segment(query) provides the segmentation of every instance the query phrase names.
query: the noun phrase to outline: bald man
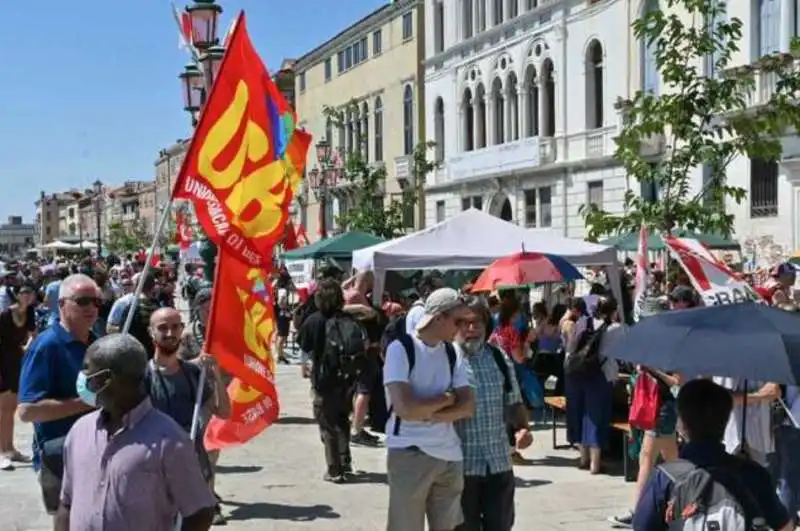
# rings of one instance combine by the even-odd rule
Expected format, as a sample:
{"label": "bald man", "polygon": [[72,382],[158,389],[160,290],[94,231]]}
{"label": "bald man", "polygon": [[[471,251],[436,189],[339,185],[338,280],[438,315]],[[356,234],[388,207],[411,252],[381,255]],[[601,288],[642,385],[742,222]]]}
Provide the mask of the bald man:
{"label": "bald man", "polygon": [[[222,418],[229,418],[231,410],[231,404],[215,359],[204,351],[192,361],[185,361],[178,355],[182,345],[182,338],[185,328],[180,313],[174,308],[165,307],[157,310],[151,315],[149,331],[154,345],[154,358],[148,363],[147,380],[149,394],[154,407],[171,417],[188,432],[190,433],[195,402],[199,385],[201,367],[205,366],[207,370],[207,379],[204,385],[202,397],[203,408],[199,428],[195,440],[195,445],[205,478],[210,484],[213,480],[213,469],[208,455],[203,445],[203,433],[205,425],[212,415]],[[222,517],[218,507],[215,522],[220,523]]]}

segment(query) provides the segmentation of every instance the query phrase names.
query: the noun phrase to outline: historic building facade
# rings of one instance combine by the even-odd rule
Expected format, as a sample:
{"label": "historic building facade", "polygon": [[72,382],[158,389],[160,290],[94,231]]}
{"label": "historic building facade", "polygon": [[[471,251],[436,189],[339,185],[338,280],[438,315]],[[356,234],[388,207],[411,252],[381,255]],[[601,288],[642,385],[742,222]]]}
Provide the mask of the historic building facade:
{"label": "historic building facade", "polygon": [[623,196],[628,184],[623,171],[613,160],[618,119],[613,102],[627,91],[626,60],[608,60],[610,47],[616,47],[626,25],[626,3],[621,0],[578,1],[572,0],[437,0],[426,3],[426,107],[427,139],[436,142],[434,157],[442,164],[436,172],[428,176],[426,188],[426,219],[429,226],[472,206],[527,227],[550,228],[571,237],[583,237],[585,230],[579,207],[592,201],[611,211],[621,210]]}
{"label": "historic building facade", "polygon": [[[294,65],[296,110],[302,126],[314,136],[314,143],[325,138],[337,154],[336,161],[340,163],[345,153],[358,149],[370,164],[383,165],[386,171],[386,179],[375,199],[376,209],[399,199],[404,188],[410,184],[411,156],[425,129],[423,106],[424,13],[421,0],[397,0],[378,9],[298,59]],[[298,198],[299,205],[296,222],[304,225],[311,240],[319,238],[321,221],[319,198],[314,194],[307,177],[304,188]],[[353,192],[344,181],[329,189],[324,216],[324,224],[328,235],[339,230],[336,217],[353,203]],[[421,226],[424,213],[424,202],[406,213],[406,226],[410,230]],[[345,112],[342,124],[333,124],[324,113],[326,107]],[[316,151],[312,145],[307,164],[307,174],[317,166]]]}

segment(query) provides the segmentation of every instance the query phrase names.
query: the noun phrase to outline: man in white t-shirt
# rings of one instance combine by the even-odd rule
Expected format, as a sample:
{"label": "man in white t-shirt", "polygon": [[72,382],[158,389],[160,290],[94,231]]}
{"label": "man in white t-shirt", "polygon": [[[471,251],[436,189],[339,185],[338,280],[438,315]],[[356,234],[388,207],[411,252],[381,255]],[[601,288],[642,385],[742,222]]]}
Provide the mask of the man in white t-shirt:
{"label": "man in white t-shirt", "polygon": [[413,336],[417,325],[424,314],[424,303],[428,296],[434,291],[444,287],[444,282],[440,275],[435,272],[431,272],[424,275],[419,282],[417,287],[420,298],[417,302],[416,300],[409,309],[406,316],[406,330],[409,335]]}
{"label": "man in white t-shirt", "polygon": [[451,344],[467,311],[460,293],[450,288],[441,288],[428,295],[413,334],[395,340],[387,348],[384,366],[384,381],[387,391],[387,402],[392,413],[386,427],[387,466],[390,495],[387,531],[424,531],[426,516],[429,530],[450,531],[462,523],[461,494],[463,487],[463,457],[461,443],[452,423],[473,416],[475,402],[468,365]]}

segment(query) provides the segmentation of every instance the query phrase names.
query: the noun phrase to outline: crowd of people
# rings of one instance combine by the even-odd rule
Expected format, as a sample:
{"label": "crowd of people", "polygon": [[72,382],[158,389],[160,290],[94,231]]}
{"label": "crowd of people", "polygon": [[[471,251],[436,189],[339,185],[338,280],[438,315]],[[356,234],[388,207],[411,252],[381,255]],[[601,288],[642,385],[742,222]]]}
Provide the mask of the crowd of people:
{"label": "crowd of people", "polygon": [[[728,378],[690,379],[652,367],[630,367],[602,355],[606,345],[624,330],[632,301],[616,301],[600,270],[584,296],[569,286],[556,288],[546,300],[532,300],[527,288],[479,294],[447,287],[441,274],[425,273],[411,292],[382,294],[382,303],[373,303],[373,279],[368,271],[344,280],[341,270],[326,269],[297,308],[290,303],[293,286],[287,271],[281,267],[275,276],[276,358],[286,362],[289,342],[294,330],[313,397],[310,412],[319,426],[326,464],[323,479],[339,486],[356,474],[350,445],[386,446],[389,495],[387,530],[457,530],[505,531],[514,528],[515,465],[533,441],[529,422],[542,411],[546,379],[558,382],[548,391],[566,397],[567,440],[577,449],[576,467],[594,475],[606,472],[615,392],[622,378],[652,378],[659,390],[656,426],[639,434],[638,475],[629,512],[609,518],[612,524],[644,531],[668,529],[672,520],[689,518],[676,510],[676,494],[696,470],[708,471],[710,484],[723,486],[719,498],[765,529],[793,530],[800,501],[800,431],[793,422],[800,417],[799,389],[763,382],[738,382]],[[178,514],[185,529],[202,529],[225,522],[213,486],[219,452],[206,452],[201,437],[189,438],[198,390],[203,404],[199,433],[212,414],[225,419],[232,409],[225,389],[230,380],[202,348],[213,292],[201,272],[189,264],[182,272],[181,295],[192,304],[188,317],[176,309],[177,267],[166,265],[143,272],[143,262],[129,259],[116,262],[88,259],[42,266],[34,262],[7,263],[0,292],[0,471],[32,460],[47,511],[55,517],[55,529],[171,529]],[[672,279],[657,270],[651,275],[647,306],[653,311],[681,311],[698,305],[697,294],[679,269]],[[793,312],[794,267],[778,266],[762,296],[772,304]],[[34,425],[33,453],[29,456],[14,445],[14,417]],[[748,428],[743,442],[740,427],[745,417]],[[130,320],[129,335],[119,333]]]}
{"label": "crowd of people", "polygon": [[[799,430],[788,419],[800,415],[798,390],[767,382],[742,382],[727,378],[691,379],[653,367],[626,366],[601,354],[626,325],[620,317],[631,312],[632,300],[617,303],[600,270],[585,296],[577,296],[567,288],[557,288],[550,301],[530,301],[527,289],[474,295],[467,284],[461,292],[444,286],[441,277],[430,273],[421,278],[415,293],[405,298],[384,293],[382,305],[373,305],[369,273],[343,282],[333,274],[319,281],[313,297],[295,313],[299,347],[308,363],[304,368],[312,383],[314,416],[319,424],[327,466],[323,479],[340,485],[355,473],[349,444],[377,444],[382,438],[387,450],[387,467],[390,496],[387,529],[404,531],[439,530],[510,530],[514,522],[514,465],[532,440],[528,422],[541,403],[543,379],[556,378],[555,393],[566,396],[567,439],[578,451],[576,466],[593,474],[603,473],[616,406],[612,395],[624,376],[623,386],[648,377],[658,385],[658,408],[655,426],[638,434],[638,474],[629,512],[608,518],[613,525],[645,531],[669,529],[669,521],[686,517],[670,513],[678,479],[697,469],[711,472],[710,483],[722,485],[749,521],[776,530],[793,530],[800,501]],[[647,300],[651,312],[685,310],[699,305],[699,297],[677,265],[670,279],[661,271],[652,272]],[[796,312],[790,300],[795,268],[782,264],[760,291],[769,303]],[[781,403],[789,413],[776,422],[773,413]],[[743,414],[747,419],[746,441],[740,440]],[[632,296],[632,283],[628,279],[624,295]],[[633,278],[630,262],[624,278]]]}

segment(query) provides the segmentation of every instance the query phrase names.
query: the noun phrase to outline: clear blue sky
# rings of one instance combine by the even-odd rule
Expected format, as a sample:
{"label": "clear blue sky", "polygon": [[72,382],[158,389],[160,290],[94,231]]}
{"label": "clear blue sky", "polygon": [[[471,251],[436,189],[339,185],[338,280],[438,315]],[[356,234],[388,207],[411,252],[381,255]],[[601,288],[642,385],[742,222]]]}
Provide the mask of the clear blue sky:
{"label": "clear blue sky", "polygon": [[[10,214],[19,214],[32,221],[39,190],[51,191],[88,186],[97,179],[114,184],[129,179],[153,179],[156,152],[189,132],[189,118],[183,110],[178,74],[189,58],[178,46],[178,35],[168,0],[125,1],[121,0],[87,0],[69,1],[47,0],[43,2],[2,2],[0,23],[0,224]],[[274,72],[283,58],[301,56],[389,0],[218,0],[224,9],[221,33],[239,10],[244,9],[248,18],[248,29],[264,62]]]}

